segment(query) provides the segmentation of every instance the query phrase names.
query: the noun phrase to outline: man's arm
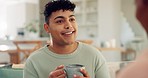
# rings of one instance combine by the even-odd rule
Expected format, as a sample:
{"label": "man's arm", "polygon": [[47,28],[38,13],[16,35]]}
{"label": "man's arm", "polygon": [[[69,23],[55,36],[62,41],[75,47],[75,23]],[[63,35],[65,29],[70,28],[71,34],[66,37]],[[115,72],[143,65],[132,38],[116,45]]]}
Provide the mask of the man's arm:
{"label": "man's arm", "polygon": [[98,64],[96,65],[95,78],[110,78],[109,69],[108,69],[106,61],[102,54],[99,52],[97,53],[100,53],[98,59]]}
{"label": "man's arm", "polygon": [[33,65],[30,60],[27,60],[25,64],[24,70],[23,73],[23,78],[38,78],[37,73],[35,70],[34,66]]}

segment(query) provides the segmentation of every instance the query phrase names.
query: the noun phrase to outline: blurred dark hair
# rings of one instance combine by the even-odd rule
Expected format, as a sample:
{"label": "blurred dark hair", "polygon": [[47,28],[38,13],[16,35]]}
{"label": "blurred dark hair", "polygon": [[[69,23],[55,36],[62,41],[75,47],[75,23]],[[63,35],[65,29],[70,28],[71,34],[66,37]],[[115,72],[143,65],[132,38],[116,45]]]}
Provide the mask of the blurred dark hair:
{"label": "blurred dark hair", "polygon": [[143,0],[143,3],[146,5],[148,5],[148,0]]}
{"label": "blurred dark hair", "polygon": [[64,10],[74,11],[74,8],[75,10],[76,5],[68,0],[53,0],[51,1],[45,5],[44,15],[45,17],[45,21],[48,25],[49,23],[49,19],[52,13],[53,12],[57,12],[55,11],[61,10],[66,11]]}

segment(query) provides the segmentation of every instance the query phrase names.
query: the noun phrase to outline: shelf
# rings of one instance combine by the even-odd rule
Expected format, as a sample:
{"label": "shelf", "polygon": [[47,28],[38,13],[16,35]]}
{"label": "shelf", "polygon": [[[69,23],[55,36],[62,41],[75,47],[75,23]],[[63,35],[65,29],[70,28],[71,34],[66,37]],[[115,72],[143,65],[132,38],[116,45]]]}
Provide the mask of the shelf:
{"label": "shelf", "polygon": [[98,4],[97,6],[97,1],[92,0],[90,1],[86,1],[86,4],[87,8],[97,8]]}
{"label": "shelf", "polygon": [[81,4],[84,2],[80,1],[78,2],[73,2],[76,4],[75,13],[82,13],[82,10],[85,8],[82,6],[85,6]]}
{"label": "shelf", "polygon": [[[99,30],[98,26],[99,28],[98,19],[98,0],[72,0],[76,5],[75,13],[77,24],[78,22],[79,33],[78,38],[83,39],[94,39],[94,41],[96,37],[97,39],[98,33],[98,28]],[[83,33],[86,32],[85,34]]]}
{"label": "shelf", "polygon": [[[78,33],[78,38],[88,39],[92,39],[96,38],[98,34],[97,31],[98,31],[97,27],[93,26],[94,27],[89,26],[89,27],[82,26],[77,27],[80,29],[78,31],[79,35]],[[84,32],[85,32],[85,33],[84,34]]]}
{"label": "shelf", "polygon": [[82,25],[78,24],[78,27],[84,27],[82,28],[87,27],[87,28],[92,27],[96,27],[97,28],[98,27],[97,24],[92,25],[94,24],[90,25]]}
{"label": "shelf", "polygon": [[102,51],[115,51],[124,52],[126,50],[122,48],[115,48],[109,47],[111,48],[96,48]]}
{"label": "shelf", "polygon": [[99,0],[87,0],[85,1],[90,1],[97,2]]}
{"label": "shelf", "polygon": [[98,11],[96,10],[86,10],[86,14],[92,14],[96,13],[97,15]]}

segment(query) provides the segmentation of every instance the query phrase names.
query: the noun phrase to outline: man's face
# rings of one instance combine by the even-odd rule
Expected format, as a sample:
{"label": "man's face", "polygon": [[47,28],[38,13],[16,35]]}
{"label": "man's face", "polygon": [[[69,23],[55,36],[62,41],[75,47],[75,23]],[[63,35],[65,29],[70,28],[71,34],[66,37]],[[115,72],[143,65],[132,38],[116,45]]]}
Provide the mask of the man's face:
{"label": "man's face", "polygon": [[145,0],[136,0],[136,7],[137,5],[136,15],[137,19],[141,22],[142,25],[145,29],[148,34],[148,4],[145,4],[143,1]]}
{"label": "man's face", "polygon": [[62,11],[64,10],[58,10],[60,11],[53,12],[50,17],[49,20],[48,30],[47,28],[46,31],[50,33],[52,37],[53,43],[55,43],[59,45],[68,45],[74,43],[76,38],[78,28],[77,26],[76,19],[73,12],[68,10]]}

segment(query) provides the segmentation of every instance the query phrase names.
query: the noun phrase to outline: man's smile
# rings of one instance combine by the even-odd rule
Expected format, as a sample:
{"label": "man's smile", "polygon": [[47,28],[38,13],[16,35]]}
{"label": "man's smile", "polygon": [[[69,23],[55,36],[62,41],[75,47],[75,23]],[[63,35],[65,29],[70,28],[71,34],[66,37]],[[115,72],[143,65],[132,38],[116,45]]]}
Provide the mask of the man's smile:
{"label": "man's smile", "polygon": [[74,31],[70,31],[62,32],[61,34],[66,36],[67,35],[71,35],[76,31],[72,30]]}

